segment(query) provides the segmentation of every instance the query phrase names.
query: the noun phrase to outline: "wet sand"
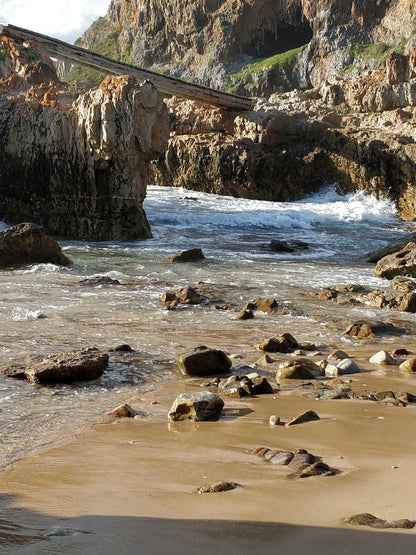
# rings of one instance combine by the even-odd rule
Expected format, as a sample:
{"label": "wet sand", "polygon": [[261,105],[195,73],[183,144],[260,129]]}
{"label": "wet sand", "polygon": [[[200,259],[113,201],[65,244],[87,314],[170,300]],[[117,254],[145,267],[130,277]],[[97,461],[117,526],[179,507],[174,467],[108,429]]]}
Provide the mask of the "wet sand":
{"label": "wet sand", "polygon": [[[148,415],[133,419],[102,421],[70,442],[28,458],[0,473],[0,490],[3,494],[0,529],[0,536],[9,553],[141,553],[146,554],[237,553],[241,554],[274,553],[391,553],[398,548],[412,551],[416,537],[416,530],[377,531],[344,525],[343,518],[366,511],[386,520],[416,519],[413,500],[416,494],[414,477],[416,406],[392,407],[369,401],[353,400],[316,401],[306,398],[301,389],[239,400],[225,398],[224,416],[217,422],[167,424],[166,414],[176,395],[182,392],[200,390],[199,381],[181,379],[146,394],[134,394],[126,400],[137,410]],[[340,472],[334,476],[290,480],[286,467],[277,467],[249,453],[258,446],[287,449],[306,448]],[[348,377],[356,391],[392,389],[416,394],[416,381],[391,370],[377,371],[365,361],[378,347],[356,349],[355,358],[364,369],[373,371]],[[321,420],[288,428],[268,425],[269,416],[276,413],[284,420],[310,408],[320,414]],[[197,487],[223,480],[238,482],[242,486],[230,491],[213,494],[197,494]]]}

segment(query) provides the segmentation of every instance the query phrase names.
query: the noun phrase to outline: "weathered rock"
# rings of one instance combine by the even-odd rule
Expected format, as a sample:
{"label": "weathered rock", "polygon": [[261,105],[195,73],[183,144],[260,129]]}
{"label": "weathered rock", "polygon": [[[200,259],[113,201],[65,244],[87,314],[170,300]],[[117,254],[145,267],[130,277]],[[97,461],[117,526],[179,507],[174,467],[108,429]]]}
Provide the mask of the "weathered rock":
{"label": "weathered rock", "polygon": [[272,387],[268,380],[264,377],[260,376],[256,377],[251,378],[252,386],[254,395],[269,394],[273,393],[274,392]]}
{"label": "weathered rock", "polygon": [[335,470],[328,465],[322,461],[318,461],[308,466],[303,469],[296,472],[289,476],[292,478],[305,478],[315,476],[332,476],[336,474]]}
{"label": "weathered rock", "polygon": [[60,247],[56,241],[46,235],[42,227],[32,223],[21,223],[0,231],[0,266],[18,264],[41,263],[51,263],[59,265],[67,266],[71,264],[69,258],[64,255]]}
{"label": "weathered rock", "polygon": [[255,365],[264,366],[266,366],[274,362],[274,359],[269,355],[266,353],[255,362]]}
{"label": "weathered rock", "polygon": [[161,300],[166,306],[169,310],[175,308],[180,305],[190,305],[207,304],[210,302],[208,298],[200,294],[195,288],[188,286],[174,291],[167,291],[162,295]]}
{"label": "weathered rock", "polygon": [[384,277],[388,279],[392,279],[396,276],[403,276],[416,277],[416,242],[409,242],[404,248],[397,252],[386,256],[378,261],[375,270],[375,275],[379,277]]}
{"label": "weathered rock", "polygon": [[388,322],[379,322],[361,321],[357,321],[349,326],[343,333],[347,335],[361,339],[371,338],[381,334],[398,334],[403,333],[403,330]]}
{"label": "weathered rock", "polygon": [[181,252],[166,259],[167,262],[179,263],[192,262],[198,262],[205,259],[205,256],[200,248],[193,248]]}
{"label": "weathered rock", "polygon": [[403,362],[399,365],[399,370],[405,372],[413,373],[416,372],[416,357],[413,357]]}
{"label": "weathered rock", "polygon": [[268,352],[276,352],[287,353],[291,351],[296,348],[298,344],[296,340],[293,336],[288,333],[281,334],[283,335],[273,337],[256,346],[260,350]]}
{"label": "weathered rock", "polygon": [[[2,184],[0,203],[1,217],[11,225],[22,221],[32,221],[43,226],[48,234],[92,240],[133,240],[151,237],[150,227],[143,210],[150,160],[160,155],[164,150],[168,136],[168,114],[161,95],[149,81],[141,85],[132,75],[106,77],[99,87],[79,96],[58,80],[50,58],[43,56],[35,79],[32,69],[37,65],[14,53],[28,50],[13,41],[7,40],[8,64],[1,63],[0,71],[4,78],[0,87],[2,123],[0,130],[0,158],[8,162],[0,165],[0,180]],[[36,57],[44,50],[34,42],[30,47]],[[29,68],[34,80],[26,76]]]}
{"label": "weathered rock", "polygon": [[119,406],[112,410],[107,412],[106,415],[116,418],[134,418],[135,415],[136,417],[136,412],[127,404],[123,404]]}
{"label": "weathered rock", "polygon": [[[287,466],[291,462],[294,457],[294,453],[285,451],[278,451],[277,453],[273,452],[273,456],[268,460],[273,464],[279,466]],[[267,455],[263,457],[266,458]]]}
{"label": "weathered rock", "polygon": [[390,287],[395,290],[405,293],[409,293],[416,290],[416,280],[411,278],[407,278],[402,276],[395,276],[390,283]]}
{"label": "weathered rock", "polygon": [[256,310],[270,314],[275,313],[278,309],[278,303],[275,299],[271,298],[257,298],[247,304],[244,308],[251,310]]}
{"label": "weathered rock", "polygon": [[177,359],[177,364],[180,371],[185,375],[202,376],[212,374],[221,374],[229,372],[232,365],[231,361],[223,351],[219,350],[204,348],[205,349],[196,350],[192,352],[181,354]]}
{"label": "weathered rock", "polygon": [[215,493],[233,490],[237,487],[241,487],[241,485],[235,482],[231,482],[224,481],[220,482],[217,482],[213,484],[207,486],[203,486],[198,489],[198,493],[200,494],[207,493]]}
{"label": "weathered rock", "polygon": [[384,365],[393,365],[397,364],[398,361],[391,356],[387,351],[381,350],[372,356],[369,360],[370,363]]}
{"label": "weathered rock", "polygon": [[409,529],[414,528],[416,522],[406,519],[402,519],[395,521],[390,522],[383,519],[377,517],[369,513],[360,513],[347,518],[343,521],[347,524],[358,526],[368,526],[374,528],[380,529],[395,528],[402,528]]}
{"label": "weathered rock", "polygon": [[328,355],[327,360],[332,361],[337,361],[342,359],[349,358],[348,354],[341,350],[335,350],[337,351],[333,351]]}
{"label": "weathered rock", "polygon": [[224,402],[219,396],[209,392],[198,392],[196,393],[185,393],[178,396],[174,402],[168,414],[168,419],[173,422],[185,420],[202,421],[218,420],[219,417],[224,406]]}
{"label": "weathered rock", "polygon": [[108,350],[111,352],[128,352],[130,353],[135,352],[133,348],[130,345],[126,344],[121,344],[111,349]]}
{"label": "weathered rock", "polygon": [[80,286],[96,287],[111,286],[116,286],[120,284],[119,280],[112,278],[108,276],[95,276],[97,277],[83,279],[79,283]]}
{"label": "weathered rock", "polygon": [[272,240],[268,246],[269,249],[274,252],[286,252],[290,253],[292,252],[308,250],[310,246],[306,242],[293,240],[288,241],[276,240]]}
{"label": "weathered rock", "polygon": [[101,376],[107,366],[109,357],[95,348],[86,348],[76,351],[43,357],[28,358],[25,362],[18,366],[14,365],[6,366],[0,368],[0,373],[10,377],[21,378],[24,376],[29,382],[43,384],[70,383],[76,381],[92,380]]}
{"label": "weathered rock", "polygon": [[301,424],[309,422],[318,420],[320,419],[319,415],[315,412],[311,410],[308,410],[292,418],[288,421],[285,423],[285,427],[289,427],[294,425]]}
{"label": "weathered rock", "polygon": [[316,457],[304,449],[298,449],[294,454],[293,459],[289,462],[289,467],[296,472],[300,472],[312,464],[316,463]]}

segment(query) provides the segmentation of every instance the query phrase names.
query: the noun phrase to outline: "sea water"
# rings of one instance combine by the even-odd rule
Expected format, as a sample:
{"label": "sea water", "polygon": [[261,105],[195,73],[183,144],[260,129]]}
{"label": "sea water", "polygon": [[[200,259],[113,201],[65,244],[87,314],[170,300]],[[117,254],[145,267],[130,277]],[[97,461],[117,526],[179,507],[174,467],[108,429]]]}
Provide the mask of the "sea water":
{"label": "sea water", "polygon": [[[221,348],[235,354],[280,331],[290,330],[297,338],[325,343],[345,341],[337,325],[342,309],[330,302],[313,300],[309,294],[334,283],[358,283],[369,287],[386,288],[389,282],[374,276],[373,266],[365,262],[366,253],[395,241],[400,242],[413,226],[399,220],[392,203],[359,193],[342,196],[332,187],[299,202],[284,203],[237,199],[178,189],[150,186],[144,205],[153,233],[152,239],[127,243],[113,242],[99,243],[63,240],[59,242],[74,265],[65,268],[49,264],[35,264],[28,267],[0,271],[0,364],[20,361],[27,355],[46,355],[92,346],[105,350],[122,343],[129,343],[137,352],[129,358],[113,360],[102,378],[90,383],[49,387],[38,387],[0,376],[0,466],[27,454],[30,450],[60,438],[100,418],[102,414],[139,391],[145,391],[174,376],[175,356],[186,348],[201,344]],[[167,312],[160,300],[163,292],[199,282],[210,284],[225,302],[239,306],[259,296],[276,298],[286,310],[278,317],[259,314],[250,322],[236,322],[235,312],[199,307]],[[193,246],[201,248],[207,258],[199,264],[170,264],[164,258]],[[273,239],[305,241],[309,249],[288,253],[274,253],[267,247]],[[120,285],[94,287],[80,285],[81,279],[106,276],[119,281]],[[350,317],[378,316],[379,312],[364,307],[348,308]]]}

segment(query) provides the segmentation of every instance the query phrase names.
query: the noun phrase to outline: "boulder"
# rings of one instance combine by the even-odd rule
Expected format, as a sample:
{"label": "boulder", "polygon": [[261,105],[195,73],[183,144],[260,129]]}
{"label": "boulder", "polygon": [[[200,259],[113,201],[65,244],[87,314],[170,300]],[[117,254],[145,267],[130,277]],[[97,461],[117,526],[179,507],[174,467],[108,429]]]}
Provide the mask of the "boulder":
{"label": "boulder", "polygon": [[403,362],[399,365],[399,370],[405,372],[413,373],[416,372],[416,357],[413,357]]}
{"label": "boulder", "polygon": [[218,419],[224,406],[224,402],[220,396],[210,392],[197,392],[195,393],[185,393],[178,396],[173,403],[168,415],[168,419],[173,422],[186,420],[201,421],[209,421]]}
{"label": "boulder", "polygon": [[245,309],[256,310],[267,313],[275,313],[278,309],[278,303],[275,299],[271,298],[256,298],[243,307]]}
{"label": "boulder", "polygon": [[57,242],[48,236],[47,236],[42,227],[32,223],[21,223],[0,231],[0,266],[4,266],[18,264],[43,263],[50,263],[58,265],[67,266],[71,264],[70,259],[65,256]]}
{"label": "boulder", "polygon": [[49,384],[64,383],[70,383],[76,381],[84,381],[96,379],[102,375],[108,363],[109,356],[95,348],[85,348],[77,351],[46,356],[47,357],[34,357],[28,358],[25,362],[20,365],[16,365],[4,366],[0,368],[0,373],[7,376],[20,379],[25,378],[31,383]]}
{"label": "boulder", "polygon": [[276,380],[278,384],[282,380],[292,380],[296,379],[301,380],[307,380],[315,378],[314,374],[304,365],[295,363],[290,366],[286,366],[279,369],[276,374]]}
{"label": "boulder", "polygon": [[253,311],[249,309],[245,309],[243,308],[238,315],[237,314],[236,320],[246,320],[253,319],[254,317]]}
{"label": "boulder", "polygon": [[393,365],[397,364],[397,360],[392,357],[387,351],[383,350],[381,350],[372,356],[369,360],[370,363],[384,365]]}
{"label": "boulder", "polygon": [[192,262],[198,262],[205,259],[205,256],[200,248],[193,248],[180,252],[180,253],[167,258],[166,259],[167,262],[179,263]]}
{"label": "boulder", "polygon": [[179,369],[184,375],[201,376],[213,374],[223,374],[228,372],[233,364],[224,351],[206,348],[202,349],[196,349],[192,352],[184,353],[178,356],[177,361],[177,365]]}
{"label": "boulder", "polygon": [[375,268],[375,275],[378,277],[384,277],[388,279],[392,279],[396,276],[403,276],[416,277],[416,242],[409,242],[404,248],[392,254],[386,256],[379,260]]}
{"label": "boulder", "polygon": [[361,372],[357,364],[349,358],[345,358],[340,360],[334,364],[328,364],[325,369],[325,375],[329,377],[333,377],[341,375],[345,375],[357,373]]}
{"label": "boulder", "polygon": [[403,293],[409,293],[416,290],[416,280],[414,279],[401,276],[395,276],[392,280],[390,284],[390,288]]}
{"label": "boulder", "polygon": [[301,424],[309,422],[318,420],[320,419],[319,415],[315,412],[311,410],[308,410],[292,418],[288,421],[285,423],[285,427],[289,427],[294,425]]}
{"label": "boulder", "polygon": [[273,337],[256,346],[257,349],[267,352],[276,352],[287,353],[297,348],[298,344],[296,340],[292,335],[288,333],[281,334],[283,335]]}

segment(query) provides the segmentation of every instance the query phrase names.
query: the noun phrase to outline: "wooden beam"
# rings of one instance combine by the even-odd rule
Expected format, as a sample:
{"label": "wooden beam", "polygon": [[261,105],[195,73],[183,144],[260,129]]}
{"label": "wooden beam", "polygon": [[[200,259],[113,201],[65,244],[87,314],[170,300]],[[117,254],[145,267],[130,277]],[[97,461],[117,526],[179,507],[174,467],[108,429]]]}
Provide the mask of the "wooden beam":
{"label": "wooden beam", "polygon": [[131,74],[142,81],[149,80],[161,91],[173,95],[221,107],[240,111],[253,110],[254,106],[254,101],[248,98],[220,91],[167,76],[106,57],[83,48],[69,44],[63,41],[9,24],[0,24],[0,34],[21,41],[35,41],[39,43],[48,51],[51,56],[68,61],[74,64],[116,75]]}

